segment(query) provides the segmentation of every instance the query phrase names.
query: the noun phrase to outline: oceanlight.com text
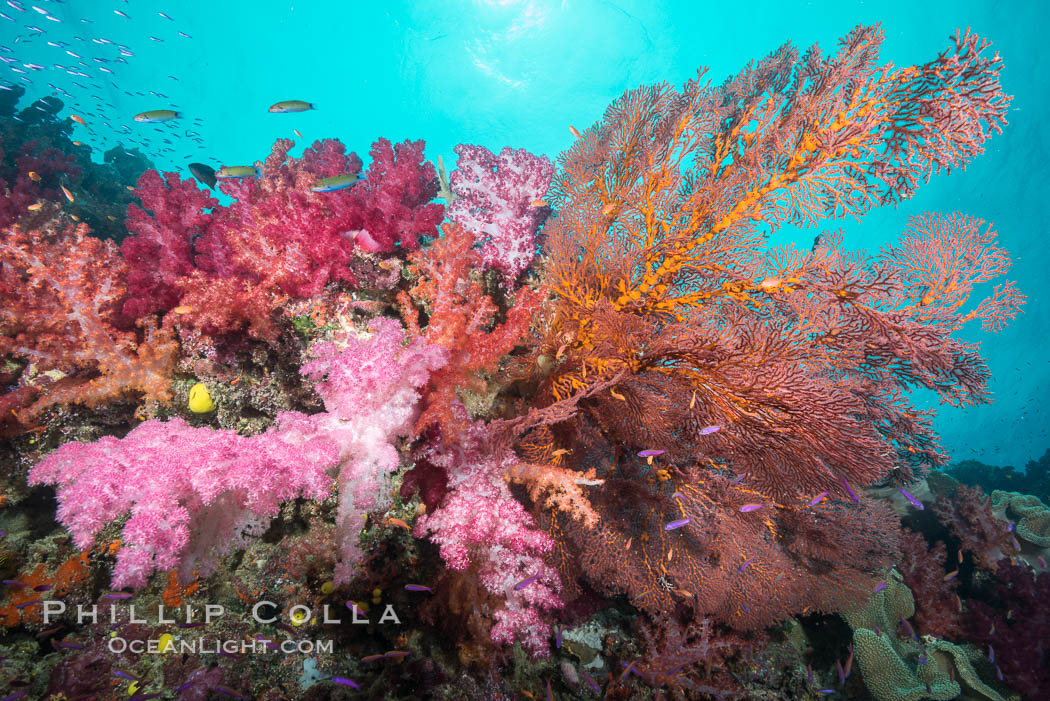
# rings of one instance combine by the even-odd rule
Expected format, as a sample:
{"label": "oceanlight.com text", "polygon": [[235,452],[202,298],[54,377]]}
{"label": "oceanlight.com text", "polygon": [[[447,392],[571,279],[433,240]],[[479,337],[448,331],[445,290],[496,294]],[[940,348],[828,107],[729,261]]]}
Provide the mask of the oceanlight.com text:
{"label": "oceanlight.com text", "polygon": [[129,640],[119,637],[109,639],[107,645],[110,652],[117,654],[128,652],[135,654],[159,654],[173,652],[187,654],[312,654],[333,652],[333,640],[283,640],[279,641],[259,638],[250,640],[219,640],[206,638],[186,639],[167,639]]}

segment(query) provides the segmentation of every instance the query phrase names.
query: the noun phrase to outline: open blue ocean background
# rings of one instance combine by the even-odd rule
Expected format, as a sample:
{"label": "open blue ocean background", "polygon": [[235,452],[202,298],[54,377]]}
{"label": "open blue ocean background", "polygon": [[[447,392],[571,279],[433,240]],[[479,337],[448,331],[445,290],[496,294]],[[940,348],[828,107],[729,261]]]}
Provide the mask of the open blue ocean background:
{"label": "open blue ocean background", "polygon": [[[1027,2],[808,2],[762,1],[739,3],[573,0],[477,0],[362,3],[274,0],[239,1],[0,0],[1,56],[16,59],[0,67],[0,77],[28,88],[23,103],[54,93],[66,103],[62,115],[81,114],[89,126],[76,128],[74,137],[97,147],[96,158],[117,142],[146,151],[161,170],[185,170],[185,163],[244,164],[265,158],[274,139],[299,130],[307,141],[335,136],[364,158],[375,137],[425,139],[429,159],[442,155],[451,168],[457,142],[479,143],[495,151],[507,145],[554,157],[570,144],[569,124],[582,129],[598,120],[609,103],[630,88],[665,80],[679,87],[704,65],[715,85],[790,40],[802,51],[816,42],[829,54],[855,25],[880,23],[886,35],[882,59],[900,65],[926,62],[950,46],[949,36],[966,27],[991,40],[1004,59],[1003,86],[1014,98],[1004,134],[993,136],[986,151],[963,171],[937,176],[901,207],[872,211],[862,221],[840,220],[815,229],[782,228],[775,237],[808,245],[819,230],[845,230],[847,246],[875,251],[900,236],[911,214],[960,211],[993,222],[1015,262],[1011,275],[1030,298],[1022,316],[997,336],[970,327],[964,337],[980,341],[992,371],[993,404],[960,410],[941,406],[937,427],[953,458],[1021,466],[1050,448],[1050,418],[1045,399],[1050,391],[1050,303],[1044,285],[1050,263],[1048,208],[1050,161],[1045,116],[1048,108],[1046,30],[1050,25],[1050,2]],[[178,108],[184,119],[168,125],[137,124],[130,118],[139,111]],[[318,110],[299,114],[269,114],[266,107],[287,98],[315,102]]]}

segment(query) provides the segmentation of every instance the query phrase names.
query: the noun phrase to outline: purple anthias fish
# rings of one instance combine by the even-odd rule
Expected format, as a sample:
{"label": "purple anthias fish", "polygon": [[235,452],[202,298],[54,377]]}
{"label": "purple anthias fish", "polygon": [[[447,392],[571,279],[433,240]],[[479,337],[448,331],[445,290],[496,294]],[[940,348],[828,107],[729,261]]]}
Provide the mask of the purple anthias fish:
{"label": "purple anthias fish", "polygon": [[86,646],[82,644],[63,641],[52,641],[52,644],[57,647],[68,649],[85,649]]}
{"label": "purple anthias fish", "polygon": [[538,578],[538,574],[526,578],[514,585],[513,590],[517,591],[527,586],[533,582]]}
{"label": "purple anthias fish", "polygon": [[665,452],[664,450],[648,449],[647,450],[643,450],[638,453],[638,456],[647,458],[656,456],[661,455]]}
{"label": "purple anthias fish", "polygon": [[811,507],[815,506],[821,502],[826,496],[830,493],[826,491],[820,494],[814,498],[809,502],[809,506]]}
{"label": "purple anthias fish", "polygon": [[599,693],[602,691],[596,682],[596,680],[591,677],[585,672],[583,672],[583,675],[588,684],[594,692]]}
{"label": "purple anthias fish", "polygon": [[691,518],[686,518],[684,519],[678,520],[667,523],[664,527],[666,531],[671,531],[683,527],[691,522]]}
{"label": "purple anthias fish", "polygon": [[432,590],[430,587],[422,585],[412,584],[406,584],[404,588],[408,591],[419,592],[431,592]]}
{"label": "purple anthias fish", "polygon": [[699,435],[704,436],[712,434],[717,432],[721,430],[721,426],[717,425],[712,425],[701,429],[699,432]]}
{"label": "purple anthias fish", "polygon": [[765,506],[762,504],[746,504],[739,508],[740,512],[744,513],[756,511],[761,509]]}
{"label": "purple anthias fish", "polygon": [[913,495],[904,489],[903,488],[899,490],[902,495],[907,499],[912,506],[919,510],[924,510],[924,504]]}
{"label": "purple anthias fish", "polygon": [[361,688],[358,684],[347,678],[339,677],[333,677],[332,680],[335,683],[340,684],[345,686],[349,686],[357,690]]}
{"label": "purple anthias fish", "polygon": [[845,478],[842,478],[842,482],[846,489],[849,495],[855,503],[859,503],[859,499],[857,495],[849,484]]}

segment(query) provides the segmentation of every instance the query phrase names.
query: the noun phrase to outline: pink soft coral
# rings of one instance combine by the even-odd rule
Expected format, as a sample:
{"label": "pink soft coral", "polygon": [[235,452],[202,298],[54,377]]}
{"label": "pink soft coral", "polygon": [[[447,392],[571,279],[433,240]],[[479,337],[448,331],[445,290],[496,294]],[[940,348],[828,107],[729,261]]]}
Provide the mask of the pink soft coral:
{"label": "pink soft coral", "polygon": [[326,412],[309,416],[301,414],[283,414],[285,432],[294,432],[301,443],[319,437],[338,445],[339,483],[339,504],[337,517],[340,557],[335,573],[336,583],[349,581],[360,554],[358,534],[364,525],[364,512],[387,505],[393,496],[389,480],[400,464],[400,456],[394,444],[397,438],[410,436],[418,410],[421,389],[427,382],[431,372],[446,363],[445,351],[418,338],[404,345],[405,333],[399,322],[385,317],[371,321],[370,336],[359,337],[351,333],[335,342],[319,342],[310,349],[315,358],[300,369],[302,374],[318,382],[317,389],[324,401]]}
{"label": "pink soft coral", "polygon": [[449,208],[449,219],[475,233],[481,244],[481,255],[487,267],[501,271],[508,286],[531,264],[536,252],[535,233],[551,211],[545,204],[536,205],[535,201],[545,196],[550,186],[554,170],[549,158],[534,155],[522,149],[503,148],[498,157],[483,146],[461,144],[454,147],[458,157],[457,168],[451,175],[450,186],[457,199]]}
{"label": "pink soft coral", "polygon": [[330,471],[338,471],[340,552],[335,581],[348,582],[360,553],[356,538],[364,522],[363,512],[384,505],[391,495],[388,480],[401,461],[393,440],[409,434],[418,409],[419,390],[427,381],[430,371],[444,363],[444,351],[418,339],[402,347],[405,333],[397,320],[376,319],[363,337],[351,334],[335,342],[321,342],[311,348],[315,358],[302,367],[302,374],[316,381],[327,411],[312,415],[284,411],[266,433],[246,438],[230,431],[191,427],[181,419],[145,422],[122,439],[107,437],[93,444],[67,443],[31,470],[30,481],[58,486],[59,520],[70,529],[79,547],[88,548],[101,528],[130,511],[113,577],[114,586],[142,587],[153,571],[178,567],[184,579],[193,571],[210,575],[218,559],[244,542],[245,536],[260,535],[283,501],[301,497],[323,500],[331,488]]}
{"label": "pink soft coral", "polygon": [[450,568],[460,571],[476,564],[481,583],[494,595],[505,598],[506,608],[495,612],[496,623],[491,630],[492,641],[507,644],[519,641],[536,656],[546,656],[551,626],[540,617],[542,613],[563,606],[559,593],[561,586],[557,571],[544,562],[543,556],[553,548],[553,541],[546,533],[533,529],[533,520],[511,493],[502,473],[518,459],[509,451],[491,452],[484,424],[474,423],[460,442],[433,452],[431,461],[447,470],[450,476],[449,492],[438,510],[418,519],[414,532],[417,537],[428,536],[439,545],[442,557]]}
{"label": "pink soft coral", "polygon": [[[194,569],[205,575],[215,570],[217,561],[248,535],[261,533],[282,502],[301,496],[324,500],[331,485],[325,469],[334,463],[339,450],[331,443],[319,438],[291,442],[284,439],[281,415],[276,426],[260,435],[245,438],[231,431],[192,427],[179,417],[167,422],[151,420],[136,427],[125,438],[106,437],[92,444],[66,443],[33,468],[29,475],[30,484],[54,484],[58,489],[58,520],[69,528],[78,547],[88,549],[101,528],[130,511],[113,575],[113,587],[143,587],[153,572],[178,567],[184,581]],[[284,414],[294,421],[299,416]]]}

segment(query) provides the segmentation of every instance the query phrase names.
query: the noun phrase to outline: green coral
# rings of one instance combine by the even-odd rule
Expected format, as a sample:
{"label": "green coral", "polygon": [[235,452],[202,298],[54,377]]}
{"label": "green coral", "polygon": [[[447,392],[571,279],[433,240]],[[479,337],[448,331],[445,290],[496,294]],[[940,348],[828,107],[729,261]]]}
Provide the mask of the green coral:
{"label": "green coral", "polygon": [[869,598],[864,607],[843,612],[843,616],[852,629],[866,629],[890,632],[895,630],[899,620],[911,618],[915,612],[914,598],[909,588],[904,584],[902,575],[892,568],[886,576],[886,586],[876,592]]}
{"label": "green coral", "polygon": [[958,683],[949,679],[948,675],[937,673],[938,664],[931,658],[913,667],[905,662],[895,649],[887,632],[877,634],[872,630],[859,628],[854,631],[853,642],[854,655],[869,691],[879,701],[915,701],[926,698],[939,699],[955,699],[962,690]]}
{"label": "green coral", "polygon": [[969,698],[1004,701],[1000,695],[981,681],[964,649],[950,642],[928,638],[921,641],[896,636],[898,621],[910,618],[915,612],[914,597],[897,570],[889,570],[885,586],[871,596],[865,606],[842,613],[853,630],[853,648],[856,661],[870,693],[879,701],[917,701],[921,699],[955,699],[967,688]]}
{"label": "green coral", "polygon": [[1050,547],[1050,509],[1037,497],[1008,491],[994,490],[991,496],[993,508],[1005,510],[1006,515],[1015,521],[1015,534],[1021,539],[1041,548]]}

